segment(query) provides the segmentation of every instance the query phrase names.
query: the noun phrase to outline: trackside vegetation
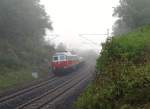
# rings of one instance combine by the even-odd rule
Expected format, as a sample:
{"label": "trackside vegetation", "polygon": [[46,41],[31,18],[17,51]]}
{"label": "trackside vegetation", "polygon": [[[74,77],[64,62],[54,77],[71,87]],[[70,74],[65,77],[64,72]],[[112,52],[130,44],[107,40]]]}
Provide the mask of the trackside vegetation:
{"label": "trackside vegetation", "polygon": [[46,42],[44,37],[46,34],[46,30],[52,30],[51,22],[48,15],[46,13],[43,5],[40,4],[40,0],[0,0],[0,92],[3,90],[16,85],[24,83],[30,80],[30,81],[34,79],[32,76],[32,72],[37,72],[42,74],[40,75],[47,75],[49,60],[52,54],[55,50],[53,46]]}
{"label": "trackside vegetation", "polygon": [[146,27],[139,28],[127,34],[122,36],[118,36],[107,39],[106,43],[102,45],[103,47],[99,57],[97,60],[97,72],[95,80],[89,86],[85,92],[80,96],[75,104],[76,109],[150,109],[150,26],[144,26]]}

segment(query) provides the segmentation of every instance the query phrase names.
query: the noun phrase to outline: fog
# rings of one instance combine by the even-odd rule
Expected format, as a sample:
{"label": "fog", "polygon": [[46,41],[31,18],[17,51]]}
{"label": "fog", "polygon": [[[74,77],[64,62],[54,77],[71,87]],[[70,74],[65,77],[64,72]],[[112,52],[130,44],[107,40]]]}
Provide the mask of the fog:
{"label": "fog", "polygon": [[[71,49],[75,48],[83,50],[88,49],[92,49],[96,51],[97,53],[100,51],[101,47],[101,43],[105,41],[108,36],[104,34],[108,34],[107,33],[108,28],[111,36],[112,28],[112,26],[115,20],[116,19],[112,17],[113,11],[113,7],[117,5],[119,0],[112,0],[114,1],[106,0],[101,1],[99,0],[62,0],[64,1],[56,0],[41,0],[41,5],[42,3],[45,7],[46,11],[50,17],[51,21],[52,21],[52,25],[54,29],[53,31],[49,31],[48,30],[46,39],[48,39],[53,43],[57,45],[62,42],[63,43],[65,43],[68,48]],[[83,37],[82,37],[78,34],[83,34]],[[56,34],[58,36],[55,38]]]}

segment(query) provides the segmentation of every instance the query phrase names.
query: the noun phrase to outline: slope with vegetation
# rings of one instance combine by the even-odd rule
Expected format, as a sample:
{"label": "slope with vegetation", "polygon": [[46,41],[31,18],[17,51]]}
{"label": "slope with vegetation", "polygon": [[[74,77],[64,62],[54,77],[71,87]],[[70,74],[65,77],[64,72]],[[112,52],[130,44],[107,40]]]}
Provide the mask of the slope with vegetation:
{"label": "slope with vegetation", "polygon": [[104,45],[103,43],[103,48],[101,53],[97,61],[97,74],[96,78],[93,82],[88,88],[81,96],[75,104],[77,109],[149,109],[150,107],[150,26],[145,26],[127,34],[122,36],[114,37],[108,39]]}
{"label": "slope with vegetation", "polygon": [[54,47],[45,42],[44,36],[45,34],[45,30],[48,29],[52,30],[51,23],[49,20],[49,18],[45,12],[44,8],[39,2],[41,1],[37,0],[0,0],[0,90],[1,90],[10,86],[14,85],[19,84],[25,81],[32,80],[31,72],[42,72],[41,75],[46,70],[48,70],[47,66],[49,61],[49,57],[50,57],[52,51],[54,51]]}

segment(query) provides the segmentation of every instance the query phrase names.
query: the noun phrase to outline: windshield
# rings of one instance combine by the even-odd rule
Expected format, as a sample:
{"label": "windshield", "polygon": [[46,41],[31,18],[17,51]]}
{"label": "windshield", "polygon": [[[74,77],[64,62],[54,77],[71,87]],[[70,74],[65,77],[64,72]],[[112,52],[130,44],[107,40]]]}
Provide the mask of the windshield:
{"label": "windshield", "polygon": [[58,61],[58,57],[56,56],[54,56],[53,59],[53,61]]}
{"label": "windshield", "polygon": [[60,61],[61,61],[65,60],[65,56],[64,55],[60,55]]}

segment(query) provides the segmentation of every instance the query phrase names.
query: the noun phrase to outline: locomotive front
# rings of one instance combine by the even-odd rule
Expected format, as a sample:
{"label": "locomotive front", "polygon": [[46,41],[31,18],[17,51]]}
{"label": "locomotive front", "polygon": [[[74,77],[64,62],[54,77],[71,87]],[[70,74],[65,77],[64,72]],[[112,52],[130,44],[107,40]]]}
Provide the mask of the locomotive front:
{"label": "locomotive front", "polygon": [[77,55],[74,55],[69,52],[57,52],[54,56],[53,54],[52,65],[51,63],[52,67],[52,71],[56,74],[61,74],[65,73],[69,71],[69,72],[74,69],[76,69],[80,62],[80,61]]}

